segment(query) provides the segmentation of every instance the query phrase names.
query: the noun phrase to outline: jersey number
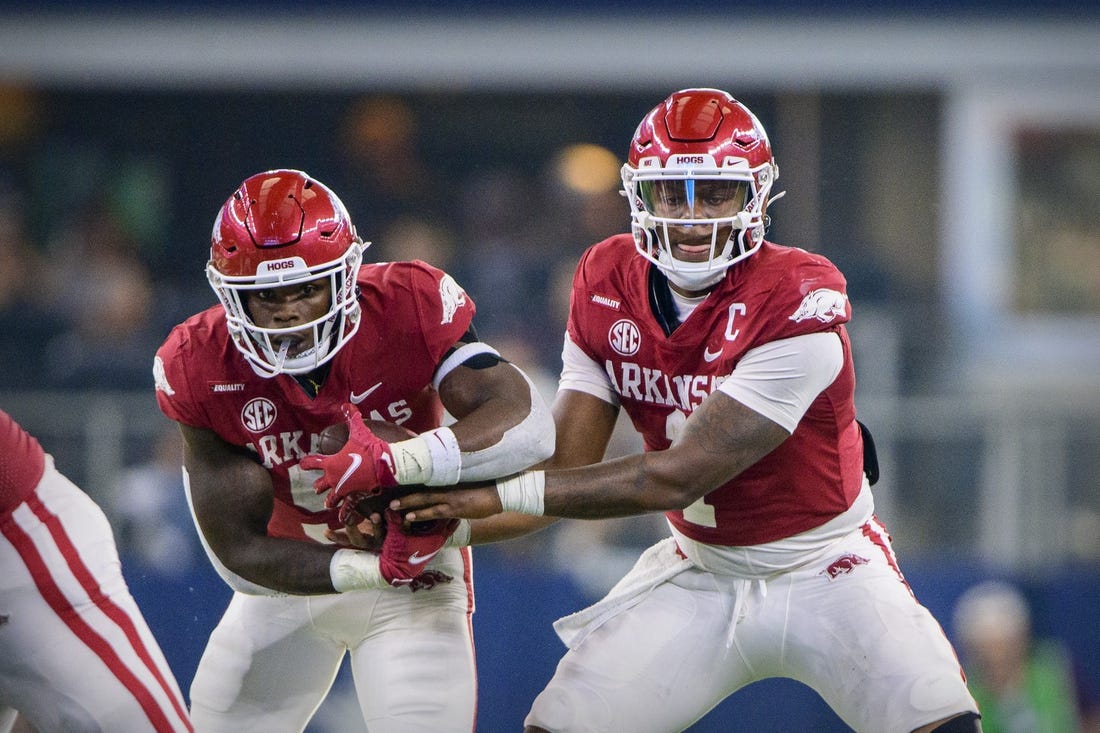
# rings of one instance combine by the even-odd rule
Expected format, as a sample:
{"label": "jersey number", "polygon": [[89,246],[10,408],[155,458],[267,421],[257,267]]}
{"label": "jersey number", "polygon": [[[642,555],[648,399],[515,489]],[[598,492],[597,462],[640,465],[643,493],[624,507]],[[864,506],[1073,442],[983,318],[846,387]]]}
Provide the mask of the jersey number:
{"label": "jersey number", "polygon": [[[704,495],[683,510],[683,518],[687,521],[700,526],[713,528],[717,526],[715,510],[713,506],[706,503]],[[679,436],[687,419],[687,415],[679,409],[669,414],[666,419],[665,436],[672,443]]]}
{"label": "jersey number", "polygon": [[[311,512],[321,512],[324,508],[324,496],[317,494],[313,487],[313,481],[321,475],[321,471],[304,471],[296,464],[289,468],[288,473],[289,482],[294,504]],[[326,528],[326,524],[316,524],[302,523],[301,526],[304,533],[314,541],[324,544],[333,544],[323,534]]]}

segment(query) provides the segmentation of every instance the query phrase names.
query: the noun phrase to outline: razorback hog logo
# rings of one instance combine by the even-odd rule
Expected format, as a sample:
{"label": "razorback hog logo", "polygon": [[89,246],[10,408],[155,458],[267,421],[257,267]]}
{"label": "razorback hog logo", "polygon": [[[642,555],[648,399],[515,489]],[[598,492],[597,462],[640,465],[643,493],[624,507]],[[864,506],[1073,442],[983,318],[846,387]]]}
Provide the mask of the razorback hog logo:
{"label": "razorback hog logo", "polygon": [[450,275],[444,275],[441,279],[439,285],[439,291],[443,312],[441,324],[450,324],[458,310],[467,303],[467,294]]}
{"label": "razorback hog logo", "polygon": [[860,565],[867,564],[870,560],[854,554],[845,554],[834,561],[821,572],[828,576],[829,580],[833,580],[843,574],[848,574],[852,572],[856,566]]}
{"label": "razorback hog logo", "polygon": [[846,315],[847,301],[847,296],[835,290],[824,288],[811,291],[806,295],[795,312],[789,319],[798,322],[811,318],[815,318],[824,323]]}

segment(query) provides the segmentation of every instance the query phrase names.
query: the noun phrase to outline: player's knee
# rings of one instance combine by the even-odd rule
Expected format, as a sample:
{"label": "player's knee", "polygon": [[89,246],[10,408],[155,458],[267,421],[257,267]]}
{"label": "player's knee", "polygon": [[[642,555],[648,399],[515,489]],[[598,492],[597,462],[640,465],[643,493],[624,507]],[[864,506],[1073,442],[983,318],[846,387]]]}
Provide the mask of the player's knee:
{"label": "player's knee", "polygon": [[928,729],[928,733],[982,733],[982,729],[980,723],[980,716],[972,712],[968,712],[947,720],[932,728]]}
{"label": "player's knee", "polygon": [[545,733],[546,729],[559,730],[569,730],[571,726],[575,725],[577,712],[581,706],[568,689],[556,686],[552,683],[537,696],[525,721],[525,733]]}
{"label": "player's knee", "polygon": [[550,731],[571,732],[590,731],[633,730],[632,726],[623,722],[621,718],[622,711],[616,712],[600,690],[576,681],[571,683],[554,680],[536,697],[524,722],[526,733],[533,733]]}

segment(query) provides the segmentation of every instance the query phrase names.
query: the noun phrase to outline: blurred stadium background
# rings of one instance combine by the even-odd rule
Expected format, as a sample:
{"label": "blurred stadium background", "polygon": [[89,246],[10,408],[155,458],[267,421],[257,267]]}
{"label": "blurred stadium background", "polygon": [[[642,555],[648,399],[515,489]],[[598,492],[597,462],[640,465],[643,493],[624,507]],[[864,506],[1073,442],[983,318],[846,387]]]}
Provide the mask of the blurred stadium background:
{"label": "blurred stadium background", "polygon": [[[1100,5],[1083,2],[996,2],[772,3],[767,11],[691,2],[516,2],[364,3],[160,2],[0,2],[0,404],[40,437],[61,468],[101,501],[116,526],[128,578],[185,689],[229,593],[198,554],[179,486],[175,437],[153,402],[150,357],[173,323],[215,302],[202,273],[213,215],[239,180],[274,166],[303,168],[340,192],[376,260],[419,257],[451,270],[478,302],[482,335],[554,389],[568,278],[582,248],[629,225],[616,171],[640,116],[675,88],[713,85],[730,91],[758,114],[771,136],[787,197],[772,208],[771,240],[822,252],[849,276],[861,417],[873,429],[884,469],[876,500],[914,590],[951,633],[951,605],[966,587],[989,576],[1016,580],[1033,604],[1036,630],[1070,645],[1086,686],[1100,690],[1100,54]],[[476,551],[482,732],[519,730],[524,713],[563,651],[549,623],[600,595],[660,529],[653,517],[633,521],[560,527],[530,539]],[[793,683],[769,681],[733,696],[691,731],[846,731],[812,692]],[[310,730],[355,732],[345,676]],[[615,450],[637,449],[627,436]]]}

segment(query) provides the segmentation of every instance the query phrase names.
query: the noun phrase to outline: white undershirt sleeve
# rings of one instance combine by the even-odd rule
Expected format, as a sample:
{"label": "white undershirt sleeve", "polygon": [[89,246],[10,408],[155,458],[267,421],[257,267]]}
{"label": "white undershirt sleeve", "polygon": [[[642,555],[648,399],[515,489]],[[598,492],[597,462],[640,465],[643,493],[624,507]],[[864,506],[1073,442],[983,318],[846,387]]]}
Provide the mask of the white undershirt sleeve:
{"label": "white undershirt sleeve", "polygon": [[746,353],[728,378],[717,388],[734,399],[775,422],[792,433],[814,399],[835,380],[843,364],[843,350],[839,335],[834,332],[821,332],[774,341],[752,349]]}
{"label": "white undershirt sleeve", "polygon": [[569,389],[584,392],[594,396],[617,407],[620,405],[620,399],[603,367],[596,362],[574,343],[566,331],[562,354],[563,367],[559,381],[558,390]]}

